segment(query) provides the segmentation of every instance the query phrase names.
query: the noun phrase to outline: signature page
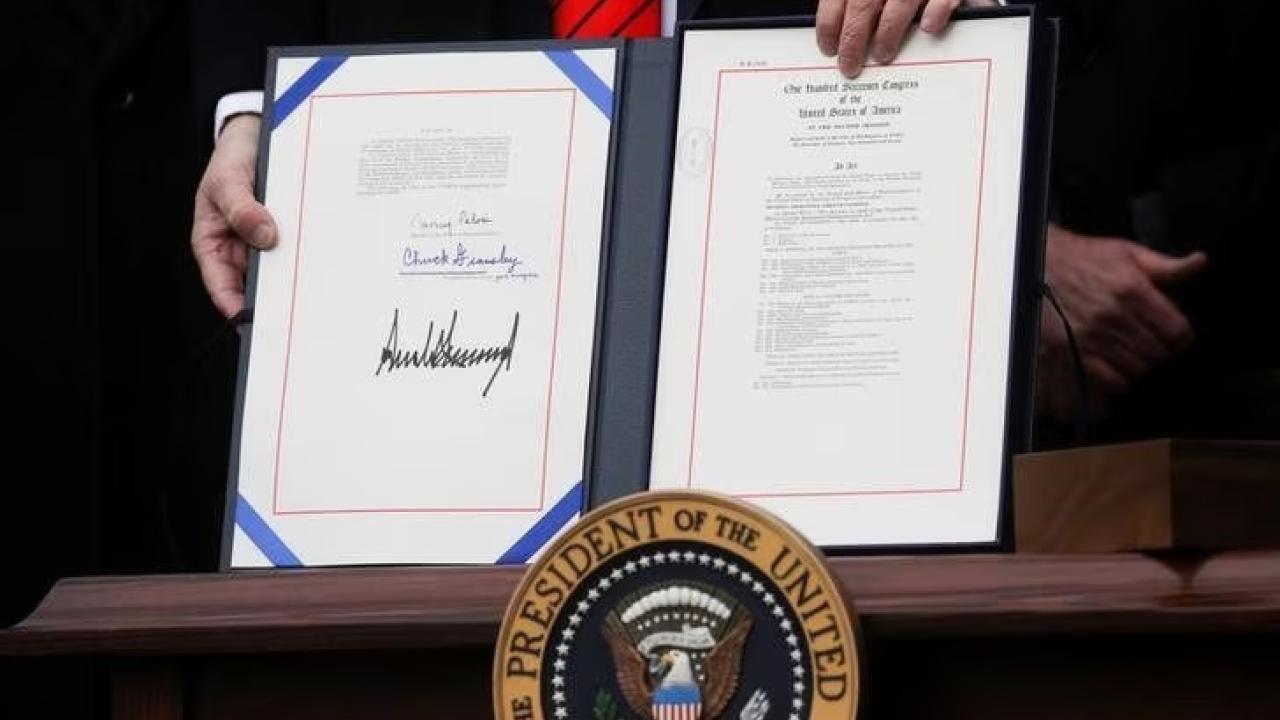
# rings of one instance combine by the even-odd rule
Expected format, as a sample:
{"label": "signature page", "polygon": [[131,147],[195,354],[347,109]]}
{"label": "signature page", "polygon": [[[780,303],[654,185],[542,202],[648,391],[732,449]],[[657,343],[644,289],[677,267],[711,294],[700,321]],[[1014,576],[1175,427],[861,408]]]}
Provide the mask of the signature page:
{"label": "signature page", "polygon": [[255,535],[241,513],[254,516],[301,564],[491,562],[501,558],[553,510],[576,512],[583,468],[609,145],[614,48],[575,50],[411,53],[346,57],[301,101],[296,88],[313,83],[321,57],[280,58],[265,197],[281,229],[281,246],[260,256],[239,449],[237,526],[232,555],[233,566],[280,564],[266,552],[273,540]]}

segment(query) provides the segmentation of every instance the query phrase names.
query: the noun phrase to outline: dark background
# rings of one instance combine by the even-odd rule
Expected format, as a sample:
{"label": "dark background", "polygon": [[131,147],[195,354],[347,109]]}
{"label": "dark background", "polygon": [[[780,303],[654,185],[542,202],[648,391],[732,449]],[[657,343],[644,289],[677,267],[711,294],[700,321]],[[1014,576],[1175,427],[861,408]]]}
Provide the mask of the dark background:
{"label": "dark background", "polygon": [[[69,575],[214,569],[222,499],[235,350],[229,340],[209,345],[223,324],[203,292],[187,243],[195,187],[211,145],[193,100],[188,2],[157,0],[42,0],[12,4],[1,32],[4,77],[10,81],[0,127],[11,172],[1,195],[8,260],[5,264],[8,377],[4,513],[0,525],[0,547],[6,559],[0,574],[0,626],[18,621],[55,579]],[[0,717],[86,717],[100,693],[87,662],[18,662],[0,663]]]}
{"label": "dark background", "polygon": [[[0,623],[20,620],[54,579],[67,574],[214,570],[223,496],[236,344],[205,296],[188,245],[192,198],[211,145],[209,100],[195,95],[209,81],[193,67],[193,38],[224,38],[247,57],[252,33],[236,33],[231,23],[241,0],[199,4],[192,0],[43,0],[11,8],[3,44],[5,76],[13,81],[1,128],[13,170],[2,197],[10,260],[6,265],[10,356],[7,511],[0,538],[11,559],[0,601]],[[1274,278],[1280,240],[1271,217],[1279,201],[1276,62],[1268,56],[1271,4],[1227,0],[1210,6],[1186,0],[1150,3],[1053,0],[1044,4],[1065,18],[1053,180],[1055,213],[1073,229],[1102,234],[1133,235],[1132,200],[1154,190],[1164,195],[1172,228],[1162,238],[1169,251],[1209,250],[1212,272],[1184,298],[1205,341],[1188,360],[1140,388],[1116,427],[1097,429],[1098,439],[1161,435],[1275,436],[1277,330]],[[814,0],[704,0],[681,8],[703,17],[804,12]],[[384,39],[359,31],[355,5],[332,4],[348,14],[334,25],[344,41]],[[390,4],[377,6],[387,28],[398,25]],[[478,11],[472,7],[454,17],[461,33]],[[528,29],[537,23],[514,14],[502,22]],[[1264,379],[1231,393],[1241,376]],[[451,32],[437,23],[424,36]]]}
{"label": "dark background", "polygon": [[[14,5],[4,34],[5,76],[18,85],[10,90],[2,128],[12,172],[3,196],[10,262],[6,262],[10,353],[8,513],[0,528],[19,578],[51,579],[68,573],[211,569],[215,567],[234,369],[234,342],[204,294],[188,246],[191,200],[210,147],[208,108],[196,99],[191,0],[44,0]],[[1144,189],[1165,188],[1180,216],[1167,240],[1174,252],[1202,247],[1233,272],[1219,271],[1214,299],[1189,298],[1206,320],[1214,363],[1266,370],[1277,338],[1273,281],[1278,235],[1271,221],[1276,182],[1276,89],[1266,34],[1272,24],[1253,12],[1267,4],[1226,2],[1207,7],[1187,0],[1169,0],[1155,14],[1146,2],[1061,3],[1066,20],[1054,182],[1057,211],[1082,232],[1132,234],[1129,201]],[[813,0],[754,0],[733,5],[706,0],[701,16],[803,11]],[[18,618],[40,592],[0,592],[0,621]],[[1192,434],[1224,434],[1202,424]]]}
{"label": "dark background", "polygon": [[[8,82],[0,130],[10,174],[0,194],[8,259],[5,263],[7,384],[3,515],[0,519],[0,627],[20,620],[58,577],[102,573],[209,571],[216,569],[234,377],[235,342],[203,291],[188,245],[192,199],[211,146],[208,105],[199,99],[192,50],[193,0],[42,0],[12,3],[0,32],[0,65]],[[1076,2],[1064,31],[1064,76],[1060,84],[1054,184],[1057,213],[1084,232],[1132,232],[1129,201],[1146,190],[1162,190],[1178,213],[1168,250],[1209,249],[1215,272],[1186,299],[1209,341],[1189,360],[1141,387],[1117,426],[1099,429],[1099,439],[1160,435],[1277,437],[1280,424],[1275,277],[1280,240],[1272,218],[1277,204],[1277,62],[1270,57],[1271,2]],[[94,689],[90,663],[0,663],[0,717],[26,717],[5,711],[35,699],[44,717],[78,716],[101,692],[69,692],[39,680],[52,667]],[[804,11],[812,2],[706,0],[703,16]],[[1208,185],[1219,193],[1187,191]]]}
{"label": "dark background", "polygon": [[188,4],[161,0],[45,0],[14,5],[7,26],[5,76],[20,83],[6,104],[4,134],[13,172],[3,196],[9,250],[9,355],[18,361],[10,370],[7,520],[0,524],[0,545],[13,561],[4,570],[14,581],[0,596],[0,620],[15,621],[42,594],[42,585],[63,574],[213,569],[221,503],[234,346],[226,341],[201,351],[223,324],[204,294],[187,244],[194,190],[212,141],[201,133],[193,96]]}

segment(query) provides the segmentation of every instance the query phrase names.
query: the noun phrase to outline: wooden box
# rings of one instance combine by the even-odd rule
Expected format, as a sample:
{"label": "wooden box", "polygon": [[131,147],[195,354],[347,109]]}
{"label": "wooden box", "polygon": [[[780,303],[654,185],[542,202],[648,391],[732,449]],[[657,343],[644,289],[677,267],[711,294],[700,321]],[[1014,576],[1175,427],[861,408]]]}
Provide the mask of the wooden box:
{"label": "wooden box", "polygon": [[1032,553],[1062,553],[1280,547],[1280,443],[1266,442],[1155,440],[1143,442],[1029,454],[1014,459],[1014,516],[1017,551]]}

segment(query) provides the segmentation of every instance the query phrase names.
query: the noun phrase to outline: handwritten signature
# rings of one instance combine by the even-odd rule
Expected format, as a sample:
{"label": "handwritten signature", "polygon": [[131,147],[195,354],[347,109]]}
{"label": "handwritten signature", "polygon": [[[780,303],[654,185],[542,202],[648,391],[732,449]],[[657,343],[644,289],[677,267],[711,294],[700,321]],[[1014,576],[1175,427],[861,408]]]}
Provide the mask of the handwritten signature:
{"label": "handwritten signature", "polygon": [[406,268],[437,267],[480,268],[497,268],[507,274],[513,274],[524,262],[519,256],[509,253],[505,243],[497,254],[474,254],[466,244],[459,242],[453,249],[442,247],[438,253],[427,253],[413,247],[405,247],[402,254],[402,266]]}
{"label": "handwritten signature", "polygon": [[464,209],[458,211],[457,215],[433,215],[425,213],[415,213],[410,219],[410,227],[415,230],[429,231],[434,234],[453,235],[456,228],[467,229],[473,229],[493,224],[494,220],[489,214]]}
{"label": "handwritten signature", "polygon": [[493,363],[493,370],[482,390],[481,396],[486,398],[500,371],[510,372],[520,319],[519,311],[514,314],[510,335],[506,344],[486,347],[464,347],[454,345],[453,340],[458,321],[458,311],[454,309],[447,331],[436,332],[434,321],[429,322],[426,337],[420,349],[401,350],[399,346],[398,329],[399,309],[395,308],[389,334],[381,350],[379,363],[373,375],[378,376],[409,368],[429,370],[454,368],[463,369]]}

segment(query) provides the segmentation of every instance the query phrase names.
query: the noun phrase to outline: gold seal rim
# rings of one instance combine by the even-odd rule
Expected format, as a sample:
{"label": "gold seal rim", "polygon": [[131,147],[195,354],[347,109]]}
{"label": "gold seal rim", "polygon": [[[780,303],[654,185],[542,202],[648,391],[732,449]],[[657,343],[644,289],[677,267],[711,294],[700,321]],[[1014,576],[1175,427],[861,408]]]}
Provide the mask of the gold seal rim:
{"label": "gold seal rim", "polygon": [[[495,720],[505,719],[503,670],[508,652],[506,648],[509,634],[514,630],[516,612],[525,602],[534,582],[559,551],[576,539],[574,529],[613,515],[634,505],[677,503],[694,503],[718,507],[751,517],[782,538],[785,545],[800,554],[821,573],[820,580],[833,589],[840,602],[833,610],[837,615],[837,621],[850,631],[842,644],[847,650],[853,682],[850,720],[856,718],[862,705],[865,683],[863,679],[865,658],[862,629],[856,606],[847,589],[833,570],[825,554],[788,522],[758,505],[721,492],[700,490],[658,490],[636,493],[613,500],[587,513],[542,549],[537,561],[525,566],[525,571],[506,606],[495,642],[492,675],[492,701]],[[629,550],[671,540],[640,541]],[[555,626],[567,602],[551,616],[550,625]],[[816,666],[812,644],[805,642],[811,665]],[[540,689],[534,699],[540,708],[543,697]],[[788,605],[799,614],[788,597]],[[581,586],[580,582],[574,585],[570,592]]]}

